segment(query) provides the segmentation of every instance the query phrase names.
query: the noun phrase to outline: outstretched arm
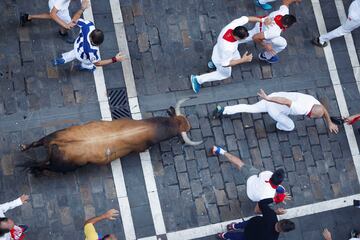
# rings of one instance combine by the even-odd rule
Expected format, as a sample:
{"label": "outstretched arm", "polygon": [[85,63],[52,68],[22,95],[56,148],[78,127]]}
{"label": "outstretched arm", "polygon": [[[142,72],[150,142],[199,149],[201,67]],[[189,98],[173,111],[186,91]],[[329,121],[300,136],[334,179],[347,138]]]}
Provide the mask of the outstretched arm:
{"label": "outstretched arm", "polygon": [[23,204],[28,202],[29,198],[29,196],[24,194],[18,198],[10,202],[4,203],[5,204],[0,204],[0,211],[3,213],[7,212],[8,210],[13,209],[17,207],[22,205]]}
{"label": "outstretched arm", "polygon": [[87,220],[86,220],[84,225],[88,224],[89,223],[93,224],[93,225],[101,221],[106,219],[111,220],[115,220],[118,215],[119,215],[119,211],[115,210],[116,209],[112,209],[99,216],[93,217],[95,218],[91,218]]}
{"label": "outstretched arm", "polygon": [[228,66],[223,66],[225,67],[229,67],[230,65],[230,67],[244,63],[249,62],[251,62],[253,58],[253,55],[247,51],[246,51],[240,59],[231,60]]}
{"label": "outstretched arm", "polygon": [[327,122],[328,126],[330,132],[334,133],[338,133],[338,126],[331,121],[330,116],[326,108],[322,105],[324,113],[323,117],[326,122]]}
{"label": "outstretched arm", "polygon": [[126,57],[119,52],[116,56],[110,59],[102,60],[99,61],[93,64],[97,65],[95,66],[103,66],[111,64],[116,62],[120,62],[124,61]]}
{"label": "outstretched arm", "polygon": [[244,162],[238,157],[227,152],[225,152],[224,155],[235,167],[239,169],[244,166]]}
{"label": "outstretched arm", "polygon": [[360,119],[360,114],[356,114],[351,116],[350,116],[346,118],[345,117],[345,122],[350,125],[351,125]]}
{"label": "outstretched arm", "polygon": [[288,106],[290,108],[292,103],[293,102],[289,99],[282,97],[271,97],[266,94],[263,89],[260,89],[259,93],[258,91],[258,96],[259,96],[263,99],[267,101],[277,103],[279,104]]}
{"label": "outstretched arm", "polygon": [[75,23],[76,23],[84,12],[89,6],[90,5],[89,0],[83,0],[81,4],[81,8],[75,13],[72,19],[72,22]]}

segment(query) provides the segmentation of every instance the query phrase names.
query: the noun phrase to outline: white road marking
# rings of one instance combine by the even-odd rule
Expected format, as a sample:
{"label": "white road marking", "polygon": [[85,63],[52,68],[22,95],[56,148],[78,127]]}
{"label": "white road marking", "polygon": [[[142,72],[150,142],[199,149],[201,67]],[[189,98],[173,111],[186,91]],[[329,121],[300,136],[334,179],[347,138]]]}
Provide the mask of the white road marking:
{"label": "white road marking", "polygon": [[[132,240],[136,239],[135,231],[134,227],[128,199],[127,194],[123,173],[120,158],[111,163],[111,168],[119,206],[125,237],[128,240]],[[97,67],[96,71],[94,71],[94,77],[97,95],[99,103],[101,115],[103,120],[110,121],[112,120],[111,113],[108,100],[106,87],[104,75],[102,67]],[[91,21],[96,25],[94,21],[92,9],[90,3],[90,7],[84,13],[84,18]]]}
{"label": "white road marking", "polygon": [[[115,30],[119,51],[126,55],[126,60],[122,62],[122,65],[125,83],[127,91],[129,105],[133,120],[141,120],[142,116],[140,110],[134,78],[131,62],[131,57],[129,52],[125,30],[119,0],[110,0],[110,4],[114,23]],[[140,154],[141,163],[150,206],[151,211],[156,235],[161,235],[166,233],[166,230],[156,185],[150,155],[148,151],[141,153]]]}

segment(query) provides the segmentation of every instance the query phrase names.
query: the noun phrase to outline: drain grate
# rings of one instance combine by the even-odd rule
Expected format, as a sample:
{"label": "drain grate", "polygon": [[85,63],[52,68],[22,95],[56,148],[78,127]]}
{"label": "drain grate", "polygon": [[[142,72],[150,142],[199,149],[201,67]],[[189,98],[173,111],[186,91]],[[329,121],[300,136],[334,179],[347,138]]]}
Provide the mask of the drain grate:
{"label": "drain grate", "polygon": [[117,88],[113,89],[110,89],[106,92],[108,92],[108,98],[111,112],[112,116],[113,119],[128,118],[132,117],[131,116],[131,115],[128,104],[128,100],[126,90],[125,88]]}

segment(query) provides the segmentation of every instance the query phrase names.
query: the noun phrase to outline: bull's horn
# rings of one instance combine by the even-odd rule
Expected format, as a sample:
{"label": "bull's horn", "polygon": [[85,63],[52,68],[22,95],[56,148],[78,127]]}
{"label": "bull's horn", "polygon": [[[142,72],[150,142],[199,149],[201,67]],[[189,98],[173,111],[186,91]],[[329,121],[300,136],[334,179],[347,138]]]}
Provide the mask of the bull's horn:
{"label": "bull's horn", "polygon": [[194,96],[191,97],[187,97],[179,100],[176,104],[175,108],[175,112],[177,116],[182,115],[180,109],[181,105],[185,102],[191,99],[197,98]]}
{"label": "bull's horn", "polygon": [[181,132],[181,135],[185,143],[189,145],[196,146],[194,145],[199,145],[203,143],[203,141],[197,141],[195,142],[191,140],[190,139],[187,134],[186,132]]}

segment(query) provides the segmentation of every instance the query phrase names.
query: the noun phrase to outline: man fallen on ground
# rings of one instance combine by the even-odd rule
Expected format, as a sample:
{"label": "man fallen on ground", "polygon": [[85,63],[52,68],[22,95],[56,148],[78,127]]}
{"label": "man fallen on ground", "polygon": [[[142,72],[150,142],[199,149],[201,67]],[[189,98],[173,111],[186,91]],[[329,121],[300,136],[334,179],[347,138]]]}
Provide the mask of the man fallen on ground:
{"label": "man fallen on ground", "polygon": [[104,41],[104,35],[102,31],[98,29],[96,29],[94,25],[91,21],[87,21],[82,19],[78,19],[77,24],[80,28],[80,32],[74,44],[74,49],[68,52],[62,54],[62,56],[54,60],[53,63],[54,66],[62,65],[66,63],[70,62],[76,59],[82,63],[76,68],[83,71],[95,71],[96,67],[108,65],[114,63],[123,61],[126,58],[120,53],[119,53],[110,59],[101,60],[100,56],[99,47]]}
{"label": "man fallen on ground", "polygon": [[[332,235],[330,231],[326,228],[325,228],[322,234],[324,239],[325,240],[333,240],[332,237]],[[360,233],[355,230],[352,230],[350,234],[350,237],[352,237],[348,240],[360,240]]]}
{"label": "man fallen on ground", "polygon": [[260,210],[263,216],[257,216],[249,219],[249,220],[237,223],[232,223],[227,226],[227,232],[219,233],[218,236],[219,239],[240,240],[277,240],[281,232],[287,232],[291,231],[295,229],[295,223],[287,219],[285,219],[278,221],[277,215],[285,214],[287,212],[283,209],[274,210],[268,205],[273,202],[273,198],[270,198],[261,200],[258,204]]}
{"label": "man fallen on ground", "polygon": [[116,209],[112,209],[99,216],[86,220],[84,224],[84,228],[85,240],[117,240],[116,236],[112,234],[107,234],[101,237],[97,232],[94,225],[99,222],[105,220],[105,219],[113,221],[114,220],[119,216],[119,211],[115,210]]}
{"label": "man fallen on ground", "polygon": [[11,219],[5,217],[5,213],[9,210],[13,209],[24,204],[28,202],[29,198],[29,196],[27,195],[23,195],[18,198],[10,202],[4,203],[5,204],[0,204],[0,240],[21,240],[25,238],[25,234],[23,234],[27,231],[28,227],[29,226],[23,225],[15,225],[14,221]]}
{"label": "man fallen on ground", "polygon": [[238,45],[240,41],[248,37],[248,29],[243,26],[250,22],[260,22],[266,25],[271,23],[270,19],[265,18],[251,17],[244,16],[234,20],[223,28],[218,36],[216,45],[214,46],[211,59],[208,63],[208,67],[213,70],[213,72],[200,75],[191,75],[190,78],[193,89],[195,93],[198,93],[202,84],[209,82],[221,80],[228,78],[231,76],[232,67],[234,66],[252,61],[252,54],[245,52],[243,56],[240,56],[238,49]]}
{"label": "man fallen on ground", "polygon": [[74,42],[74,38],[69,30],[76,26],[76,21],[89,6],[89,0],[82,0],[81,7],[75,14],[73,18],[70,17],[69,8],[70,2],[73,0],[49,0],[48,4],[50,13],[31,14],[27,13],[20,13],[20,22],[22,26],[31,21],[37,19],[51,19],[57,23],[60,27],[59,34],[62,37],[67,37],[66,40],[69,44]]}
{"label": "man fallen on ground", "polygon": [[296,127],[293,121],[288,115],[303,115],[312,118],[323,118],[327,124],[330,132],[334,133],[338,133],[338,126],[331,121],[330,116],[326,108],[316,99],[311,95],[295,92],[277,92],[267,95],[261,88],[258,94],[262,99],[262,100],[254,104],[241,104],[230,106],[222,107],[218,105],[214,111],[214,118],[220,117],[223,115],[229,115],[246,112],[247,113],[267,113],[277,122],[276,125],[277,129],[285,131],[291,131]]}
{"label": "man fallen on ground", "polygon": [[[291,199],[290,195],[286,192],[284,187],[280,184],[284,181],[285,173],[283,169],[278,169],[274,172],[268,171],[262,171],[250,165],[246,164],[238,157],[234,155],[229,153],[223,149],[217,146],[213,146],[211,150],[213,155],[222,155],[226,157],[240,172],[246,181],[246,190],[248,198],[254,202],[258,202],[264,199],[271,198],[273,199],[273,202],[277,204]],[[255,209],[256,214],[260,211],[257,205]]]}
{"label": "man fallen on ground", "polygon": [[313,44],[319,47],[326,47],[328,44],[328,42],[335,38],[337,38],[349,33],[360,26],[360,0],[354,0],[350,5],[348,13],[348,17],[344,23],[340,26],[332,31],[325,34],[322,34],[321,36],[314,39],[312,41]]}
{"label": "man fallen on ground", "polygon": [[269,14],[266,18],[270,18],[273,24],[265,25],[261,23],[257,23],[253,29],[249,31],[249,36],[245,39],[240,41],[240,44],[249,42],[253,41],[261,46],[265,51],[261,52],[258,56],[260,60],[265,61],[269,63],[277,63],[280,59],[278,54],[286,48],[287,44],[286,39],[281,36],[282,32],[291,27],[297,21],[294,15],[289,14],[289,6],[294,3],[298,3],[302,0],[283,0],[279,10],[273,12]]}

